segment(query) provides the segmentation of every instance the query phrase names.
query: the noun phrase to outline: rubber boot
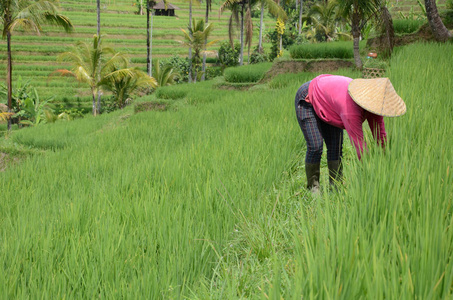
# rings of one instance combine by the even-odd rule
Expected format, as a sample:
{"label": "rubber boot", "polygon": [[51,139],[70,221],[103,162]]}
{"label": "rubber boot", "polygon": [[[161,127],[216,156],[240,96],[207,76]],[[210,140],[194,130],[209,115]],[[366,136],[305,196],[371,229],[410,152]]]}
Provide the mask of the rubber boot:
{"label": "rubber boot", "polygon": [[340,160],[336,160],[334,161],[328,161],[329,179],[330,188],[332,188],[336,186],[336,184],[340,183],[342,179],[342,165]]}
{"label": "rubber boot", "polygon": [[309,163],[305,163],[305,168],[307,179],[307,188],[311,191],[315,193],[319,191],[320,187],[319,181],[320,175],[320,164],[318,163],[313,164]]}

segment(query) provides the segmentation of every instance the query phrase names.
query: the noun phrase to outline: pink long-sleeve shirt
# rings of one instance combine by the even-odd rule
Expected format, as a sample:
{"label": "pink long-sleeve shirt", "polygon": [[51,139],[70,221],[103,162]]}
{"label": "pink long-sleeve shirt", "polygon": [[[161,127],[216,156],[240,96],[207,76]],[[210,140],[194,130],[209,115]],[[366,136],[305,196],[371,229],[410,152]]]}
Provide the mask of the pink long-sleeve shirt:
{"label": "pink long-sleeve shirt", "polygon": [[384,143],[386,139],[386,135],[383,117],[372,113],[365,110],[355,103],[348,92],[348,86],[352,79],[347,77],[325,74],[318,76],[312,80],[309,86],[308,94],[306,101],[311,103],[318,117],[323,121],[333,126],[341,128],[346,130],[352,143],[356,149],[359,160],[366,146],[363,135],[362,123],[367,120],[374,138],[384,147]]}

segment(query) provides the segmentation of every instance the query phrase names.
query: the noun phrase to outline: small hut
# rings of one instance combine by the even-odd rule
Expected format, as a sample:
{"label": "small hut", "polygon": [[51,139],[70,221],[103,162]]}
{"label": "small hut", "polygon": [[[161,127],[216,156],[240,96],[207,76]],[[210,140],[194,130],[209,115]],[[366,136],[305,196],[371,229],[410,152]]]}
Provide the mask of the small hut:
{"label": "small hut", "polygon": [[158,16],[175,16],[175,10],[179,10],[179,8],[178,7],[167,2],[167,8],[165,8],[165,5],[163,1],[160,2],[153,6],[153,10],[155,11],[155,15]]}

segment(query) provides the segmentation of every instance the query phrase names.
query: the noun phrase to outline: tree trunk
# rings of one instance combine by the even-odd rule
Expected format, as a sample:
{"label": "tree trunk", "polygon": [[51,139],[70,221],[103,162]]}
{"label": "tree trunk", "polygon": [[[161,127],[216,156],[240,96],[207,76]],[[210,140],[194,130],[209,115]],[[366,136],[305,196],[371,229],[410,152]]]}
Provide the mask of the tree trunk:
{"label": "tree trunk", "polygon": [[264,24],[263,20],[264,16],[264,2],[261,3],[260,20],[260,25],[259,38],[259,42],[258,49],[259,53],[262,53],[263,50],[262,43],[263,28]]}
{"label": "tree trunk", "polygon": [[[101,41],[100,28],[100,0],[97,0],[97,25],[98,45],[98,51],[100,46]],[[99,88],[97,91],[97,113],[100,113],[101,107],[101,94]],[[101,73],[100,75],[101,69],[101,57],[99,57],[97,74],[96,74],[98,83],[100,81]]]}
{"label": "tree trunk", "polygon": [[[193,48],[189,47],[189,76],[188,80],[190,84],[192,81],[192,49]],[[189,26],[191,29],[192,25],[192,0],[190,0],[189,5]],[[192,34],[190,30],[190,35],[192,38]]]}
{"label": "tree trunk", "polygon": [[91,90],[92,90],[92,110],[93,116],[96,116],[97,115],[96,106],[96,91],[93,87]]}
{"label": "tree trunk", "polygon": [[[8,108],[8,112],[12,113],[12,63],[11,42],[11,34],[8,30],[7,33],[7,79],[6,77],[7,84],[7,88]],[[8,121],[7,128],[9,132],[11,129],[11,117],[8,117]],[[5,27],[8,23],[10,22],[6,22]]]}
{"label": "tree trunk", "polygon": [[241,45],[240,52],[240,61],[239,65],[242,66],[243,64],[243,60],[244,42],[244,37],[243,39],[244,31],[244,3],[242,4],[241,13],[241,26],[240,41]]}
{"label": "tree trunk", "polygon": [[299,14],[298,31],[298,35],[301,35],[302,26],[302,22],[303,6],[303,0],[300,0],[300,9]]}
{"label": "tree trunk", "polygon": [[152,8],[150,12],[151,16],[151,26],[149,34],[149,43],[150,47],[149,54],[149,76],[151,77],[153,73],[152,72],[152,48],[153,30],[153,16],[154,12]]}
{"label": "tree trunk", "polygon": [[426,12],[429,24],[434,36],[436,40],[437,41],[441,42],[445,42],[446,41],[452,37],[451,33],[450,33],[443,23],[438,13],[438,12],[435,0],[425,0],[425,4]]}
{"label": "tree trunk", "polygon": [[356,36],[353,35],[353,48],[354,58],[355,64],[358,69],[362,69],[363,66],[359,51],[359,47],[360,35]]}
{"label": "tree trunk", "polygon": [[[153,13],[149,6],[150,4],[151,3],[147,2],[147,50],[147,72],[148,76],[152,77],[152,59],[151,54],[152,46],[151,41],[152,43],[152,29],[153,17],[152,13]],[[151,15],[151,21],[150,18],[150,13]]]}
{"label": "tree trunk", "polygon": [[141,0],[139,6],[140,4],[139,11],[139,15],[143,15],[143,0]]}
{"label": "tree trunk", "polygon": [[353,46],[354,60],[357,68],[361,70],[363,68],[363,64],[361,58],[360,59],[359,44],[361,31],[360,28],[360,23],[361,19],[359,15],[359,14],[354,12],[351,17],[351,28],[353,39]]}
{"label": "tree trunk", "polygon": [[[206,52],[205,52],[203,54],[202,73],[201,81],[204,81],[206,76],[206,59],[207,57]],[[209,1],[206,1],[206,8],[205,23],[206,27],[208,25],[209,15]],[[207,39],[206,37],[204,47],[204,51],[205,51],[206,51]]]}

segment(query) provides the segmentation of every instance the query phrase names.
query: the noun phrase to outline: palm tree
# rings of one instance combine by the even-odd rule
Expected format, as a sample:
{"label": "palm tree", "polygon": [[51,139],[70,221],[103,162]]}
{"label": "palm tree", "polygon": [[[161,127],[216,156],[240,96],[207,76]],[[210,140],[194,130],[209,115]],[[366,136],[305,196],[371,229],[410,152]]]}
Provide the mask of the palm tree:
{"label": "palm tree", "polygon": [[[241,48],[240,53],[239,64],[243,66],[243,59],[244,45],[248,45],[250,50],[251,43],[253,34],[253,26],[252,22],[251,13],[252,7],[256,4],[258,0],[227,0],[220,6],[220,11],[222,12],[228,9],[232,12],[229,22],[229,36],[230,42],[233,48],[234,24],[238,25],[239,23],[240,29],[240,42]],[[264,3],[267,7],[270,13],[276,16],[280,16],[282,20],[286,20],[286,15],[282,9],[276,3],[271,0],[261,0],[261,3]],[[244,42],[244,23],[245,25],[245,32],[246,38]],[[263,27],[262,22],[260,25],[261,29]],[[245,21],[244,18],[244,13],[245,15]]]}
{"label": "palm tree", "polygon": [[[97,36],[99,37],[98,42],[99,44],[101,40],[100,27],[100,0],[97,0]],[[101,97],[100,90],[98,90],[97,99],[97,110],[99,114],[101,108],[100,107]],[[98,80],[100,80],[100,75],[99,70],[100,72],[100,66],[98,66]],[[99,60],[99,64],[101,61],[102,60]]]}
{"label": "palm tree", "polygon": [[259,1],[260,7],[260,24],[259,39],[258,50],[261,54],[262,50],[262,40],[264,23],[263,18],[264,20],[264,10],[266,6],[268,10],[274,17],[279,17],[283,20],[286,19],[286,15],[284,11],[281,6],[278,5],[275,1],[271,0],[261,0]]}
{"label": "palm tree", "polygon": [[[156,4],[156,0],[149,0],[146,7],[147,13],[147,72],[148,76],[152,77],[152,42],[153,20],[153,8]],[[164,4],[165,4],[165,8],[167,8],[167,0],[163,0]],[[151,22],[150,19],[150,11],[151,13]]]}
{"label": "palm tree", "polygon": [[[49,24],[63,27],[67,32],[71,32],[73,28],[71,21],[66,17],[58,13],[57,2],[52,0],[43,0],[39,1],[25,0],[0,0],[0,18],[3,24],[2,37],[7,39],[7,76],[6,80],[8,92],[8,106],[9,112],[11,112],[12,102],[12,63],[11,40],[12,33],[16,27],[21,27],[26,30],[30,31],[34,31],[39,35],[42,29],[41,24]],[[11,127],[11,122],[9,119],[8,124],[8,131]]]}
{"label": "palm tree", "polygon": [[[233,36],[234,32],[233,21],[236,25],[240,23],[240,43],[241,47],[240,50],[239,65],[242,66],[243,64],[244,37],[244,10],[248,0],[226,0],[220,8],[221,13],[228,8],[231,12],[231,16],[229,20],[229,37],[232,48],[233,46]],[[249,37],[254,33],[247,31],[246,34]],[[247,39],[251,41],[251,38]],[[239,18],[239,13],[241,17]]]}
{"label": "palm tree", "polygon": [[[212,9],[212,1],[210,0],[206,0],[206,8],[205,19],[205,23],[208,24],[209,18],[209,11],[213,10]],[[206,66],[206,53],[203,53],[203,59],[202,72],[202,76],[201,81],[203,81],[205,80]],[[205,40],[205,44],[207,44],[207,40]]]}
{"label": "palm tree", "polygon": [[[96,102],[96,95],[100,84],[106,75],[116,70],[118,70],[119,66],[124,66],[128,64],[127,58],[124,54],[115,52],[111,47],[103,47],[102,42],[97,35],[94,35],[92,44],[81,41],[76,44],[71,51],[60,54],[58,58],[59,61],[69,61],[73,66],[72,70],[59,69],[55,71],[63,76],[71,76],[76,78],[79,82],[87,84],[90,88],[92,97],[92,112],[95,117],[97,115]],[[98,77],[98,68],[100,68],[100,77]]]}
{"label": "palm tree", "polygon": [[176,73],[174,69],[172,66],[168,65],[161,67],[159,61],[157,61],[153,68],[153,72],[156,83],[158,87],[165,86],[167,86],[175,84],[176,79],[181,75],[177,72]]}
{"label": "palm tree", "polygon": [[339,35],[344,36],[349,38],[351,36],[349,34],[338,32],[336,25],[340,18],[338,11],[338,0],[331,0],[321,3],[317,3],[310,8],[307,15],[307,21],[314,25],[316,32],[321,34],[325,39],[327,41],[331,41],[335,39]]}
{"label": "palm tree", "polygon": [[[192,49],[193,48],[189,47],[189,51],[188,55],[189,59],[189,72],[188,76],[189,78],[189,82],[191,82],[192,78]],[[192,23],[192,0],[189,0],[189,21],[188,26],[190,27]],[[195,3],[199,3],[200,0],[196,0],[198,1]]]}
{"label": "palm tree", "polygon": [[359,43],[362,29],[363,29],[371,17],[375,17],[380,10],[381,4],[381,0],[342,0],[338,2],[339,11],[340,15],[344,17],[349,23],[351,27],[351,31],[353,38],[353,45],[354,57],[355,63],[357,68],[362,69],[363,65],[362,61],[360,57],[359,48]]}
{"label": "palm tree", "polygon": [[[303,7],[303,0],[300,0],[299,18],[298,25],[298,35],[301,35],[302,29],[302,23]],[[296,1],[297,3],[297,0]]]}
{"label": "palm tree", "polygon": [[202,51],[206,51],[207,47],[209,47],[219,41],[215,40],[208,43],[204,43],[212,32],[214,23],[205,24],[203,19],[201,19],[197,22],[194,18],[192,21],[192,26],[188,26],[188,31],[181,29],[184,35],[184,40],[182,44],[193,49],[193,53],[192,62],[194,66],[194,73],[193,79],[195,83],[197,79],[197,71],[201,64],[201,55]]}
{"label": "palm tree", "polygon": [[448,29],[446,28],[441,19],[439,15],[437,10],[436,1],[434,0],[425,0],[425,4],[426,12],[429,24],[434,36],[437,41],[444,42],[451,38],[452,36]]}
{"label": "palm tree", "polygon": [[132,94],[141,88],[157,87],[157,82],[153,77],[149,77],[148,74],[142,71],[138,68],[128,68],[127,64],[122,66],[115,66],[110,73],[105,75],[98,85],[104,90],[112,92],[114,96],[114,102],[116,103],[117,107],[121,109],[125,107]]}

